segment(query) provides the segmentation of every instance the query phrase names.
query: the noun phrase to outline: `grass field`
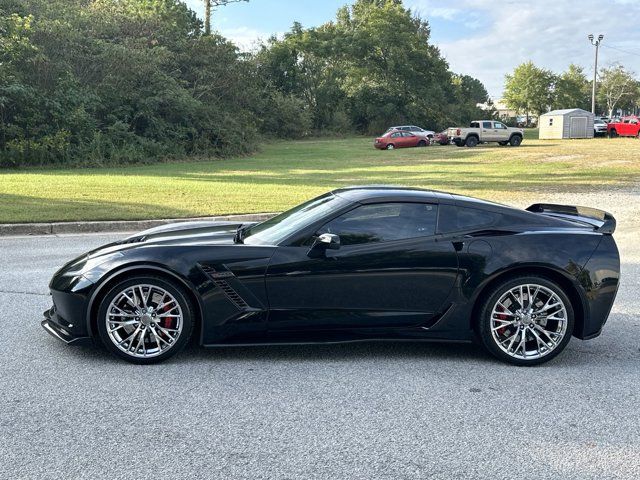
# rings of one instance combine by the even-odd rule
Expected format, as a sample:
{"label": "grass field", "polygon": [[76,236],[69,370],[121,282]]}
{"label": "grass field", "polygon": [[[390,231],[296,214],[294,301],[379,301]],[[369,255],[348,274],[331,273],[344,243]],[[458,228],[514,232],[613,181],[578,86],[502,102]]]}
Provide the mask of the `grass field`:
{"label": "grass field", "polygon": [[424,187],[473,195],[504,202],[549,191],[591,191],[615,186],[622,188],[636,184],[640,176],[640,142],[636,139],[611,139],[544,141],[529,138],[518,148],[483,145],[473,149],[437,146],[389,151],[374,151],[371,138],[328,139],[281,142],[265,145],[261,152],[251,157],[183,163],[168,163],[149,166],[75,170],[13,170],[0,173],[0,223],[87,220],[167,218],[224,214],[280,211],[310,197],[340,186],[358,184],[393,184]]}

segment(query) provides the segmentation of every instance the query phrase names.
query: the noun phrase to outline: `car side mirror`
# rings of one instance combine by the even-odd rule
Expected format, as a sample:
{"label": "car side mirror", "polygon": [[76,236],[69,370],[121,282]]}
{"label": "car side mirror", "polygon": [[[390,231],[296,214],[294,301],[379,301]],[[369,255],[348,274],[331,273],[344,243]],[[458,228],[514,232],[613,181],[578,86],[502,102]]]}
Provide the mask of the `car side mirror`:
{"label": "car side mirror", "polygon": [[326,250],[336,250],[340,249],[341,244],[339,236],[334,234],[327,233],[319,235],[314,241],[308,253],[310,257],[318,254],[322,254],[326,252]]}

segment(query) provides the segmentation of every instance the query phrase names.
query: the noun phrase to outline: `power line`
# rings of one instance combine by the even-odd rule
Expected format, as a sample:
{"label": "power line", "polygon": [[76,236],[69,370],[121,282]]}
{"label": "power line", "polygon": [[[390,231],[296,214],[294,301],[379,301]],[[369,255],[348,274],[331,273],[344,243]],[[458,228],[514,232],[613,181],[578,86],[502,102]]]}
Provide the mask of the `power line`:
{"label": "power line", "polygon": [[640,53],[633,52],[608,45],[605,44],[600,46],[610,49],[616,50],[623,53],[640,57]]}

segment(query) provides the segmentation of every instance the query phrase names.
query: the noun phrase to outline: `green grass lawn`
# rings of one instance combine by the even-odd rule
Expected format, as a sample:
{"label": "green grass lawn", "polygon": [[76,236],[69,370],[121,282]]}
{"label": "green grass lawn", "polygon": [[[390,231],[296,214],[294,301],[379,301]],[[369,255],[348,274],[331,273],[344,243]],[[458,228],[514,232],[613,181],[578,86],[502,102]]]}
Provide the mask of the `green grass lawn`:
{"label": "green grass lawn", "polygon": [[586,191],[635,184],[640,177],[640,142],[636,139],[609,139],[540,141],[530,137],[518,148],[483,145],[473,149],[437,146],[389,151],[376,151],[370,138],[357,137],[344,139],[318,139],[268,144],[258,153],[250,157],[196,162],[166,163],[150,166],[86,169],[16,170],[0,172],[0,223],[55,221],[165,218],[224,214],[280,211],[311,197],[340,186],[359,184],[392,184],[430,188],[473,195],[504,202],[549,191]]}

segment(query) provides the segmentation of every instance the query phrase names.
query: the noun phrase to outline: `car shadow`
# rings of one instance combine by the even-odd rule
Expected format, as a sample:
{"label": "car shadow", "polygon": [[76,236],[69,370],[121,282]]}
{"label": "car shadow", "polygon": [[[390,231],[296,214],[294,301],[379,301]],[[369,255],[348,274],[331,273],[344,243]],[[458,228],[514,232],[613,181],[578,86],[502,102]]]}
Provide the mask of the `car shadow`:
{"label": "car shadow", "polygon": [[401,341],[368,341],[333,344],[277,345],[231,346],[207,348],[192,345],[175,358],[174,362],[224,362],[228,361],[239,362],[254,362],[258,361],[279,362],[287,362],[291,361],[319,363],[324,362],[349,362],[359,360],[371,360],[426,359],[462,362],[469,361],[487,363],[494,363],[494,359],[487,354],[479,345],[463,343],[452,343]]}

